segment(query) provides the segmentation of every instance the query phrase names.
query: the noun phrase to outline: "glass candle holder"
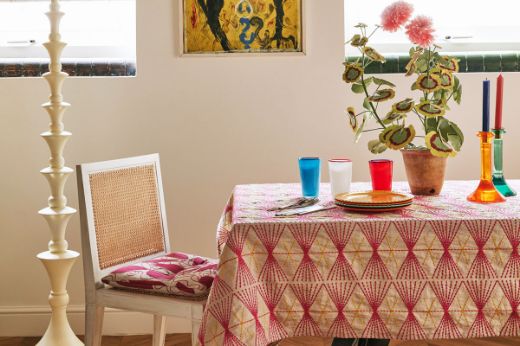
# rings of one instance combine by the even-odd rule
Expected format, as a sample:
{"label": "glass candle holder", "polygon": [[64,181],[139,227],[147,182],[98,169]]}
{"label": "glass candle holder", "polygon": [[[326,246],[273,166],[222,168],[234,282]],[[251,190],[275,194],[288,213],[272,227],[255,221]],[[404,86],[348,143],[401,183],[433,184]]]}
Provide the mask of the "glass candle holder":
{"label": "glass candle holder", "polygon": [[493,142],[493,182],[498,191],[504,196],[507,197],[516,196],[517,194],[507,183],[504,176],[503,169],[503,136],[505,133],[505,129],[494,129],[493,132],[495,135]]}
{"label": "glass candle holder", "polygon": [[476,190],[466,198],[470,201],[478,203],[497,203],[504,202],[505,198],[501,195],[495,187],[492,180],[492,140],[494,136],[492,132],[479,132],[478,135],[480,139],[481,163],[481,173],[480,182]]}
{"label": "glass candle holder", "polygon": [[380,190],[387,191],[392,191],[393,160],[379,159],[381,160],[373,160],[369,161],[369,165],[372,183],[372,187],[374,191]]}

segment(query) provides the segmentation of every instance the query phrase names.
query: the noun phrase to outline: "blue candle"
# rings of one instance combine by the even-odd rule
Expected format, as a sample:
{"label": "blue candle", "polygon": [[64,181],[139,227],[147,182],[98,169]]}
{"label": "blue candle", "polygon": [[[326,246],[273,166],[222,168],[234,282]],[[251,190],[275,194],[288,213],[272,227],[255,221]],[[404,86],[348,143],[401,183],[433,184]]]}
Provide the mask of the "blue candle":
{"label": "blue candle", "polygon": [[490,112],[490,81],[486,79],[483,83],[483,116],[482,131],[485,132],[489,132]]}

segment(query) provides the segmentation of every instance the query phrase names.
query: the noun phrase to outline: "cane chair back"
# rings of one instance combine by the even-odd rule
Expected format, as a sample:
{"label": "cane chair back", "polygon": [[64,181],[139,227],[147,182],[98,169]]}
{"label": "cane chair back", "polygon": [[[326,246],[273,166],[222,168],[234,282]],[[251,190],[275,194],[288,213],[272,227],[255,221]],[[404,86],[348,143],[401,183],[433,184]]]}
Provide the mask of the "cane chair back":
{"label": "cane chair back", "polygon": [[158,154],[88,164],[78,165],[78,179],[82,216],[83,230],[87,230],[83,235],[83,250],[84,254],[91,253],[84,258],[91,261],[90,265],[96,286],[101,284],[101,278],[109,273],[119,266],[149,259],[170,252],[162,186]]}

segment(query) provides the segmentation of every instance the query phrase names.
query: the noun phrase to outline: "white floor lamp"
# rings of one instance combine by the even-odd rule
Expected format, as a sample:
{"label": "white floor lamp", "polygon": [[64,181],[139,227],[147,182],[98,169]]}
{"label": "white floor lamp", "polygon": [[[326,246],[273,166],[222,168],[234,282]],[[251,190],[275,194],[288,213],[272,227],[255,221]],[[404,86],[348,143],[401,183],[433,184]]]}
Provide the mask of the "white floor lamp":
{"label": "white floor lamp", "polygon": [[48,207],[38,211],[48,223],[51,234],[48,251],[38,254],[37,258],[41,260],[47,271],[50,281],[51,291],[49,297],[49,302],[52,312],[51,319],[47,331],[38,344],[42,346],[69,346],[84,344],[76,337],[69,324],[66,312],[69,298],[66,287],[70,271],[75,261],[80,256],[77,252],[68,250],[68,245],[65,236],[67,225],[71,217],[75,214],[76,210],[67,206],[67,199],[64,195],[64,189],[68,176],[73,173],[72,169],[64,166],[63,150],[72,133],[64,131],[63,115],[70,104],[63,102],[62,89],[63,81],[68,75],[62,71],[61,58],[62,49],[67,45],[61,41],[59,30],[59,24],[64,13],[60,11],[60,5],[59,0],[51,0],[50,9],[46,14],[49,18],[51,31],[48,42],[44,43],[50,57],[49,72],[43,75],[50,88],[49,102],[42,105],[49,115],[51,120],[49,130],[41,134],[49,146],[51,155],[48,166],[40,171],[46,177],[50,186],[51,194],[48,200]]}

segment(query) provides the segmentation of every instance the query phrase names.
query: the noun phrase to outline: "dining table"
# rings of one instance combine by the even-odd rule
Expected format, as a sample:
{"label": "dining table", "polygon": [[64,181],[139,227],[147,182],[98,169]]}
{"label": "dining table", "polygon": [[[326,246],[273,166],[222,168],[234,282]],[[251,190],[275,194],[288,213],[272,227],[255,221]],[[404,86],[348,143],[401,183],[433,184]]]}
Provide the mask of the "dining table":
{"label": "dining table", "polygon": [[[487,204],[470,203],[466,198],[478,185],[478,181],[446,181],[439,196],[415,196],[412,206],[390,212],[362,213],[347,211],[339,207],[304,215],[277,217],[271,209],[301,195],[301,184],[253,184],[235,186],[217,227],[218,270],[205,307],[198,339],[202,345],[267,345],[288,337],[307,336],[412,340],[474,338],[501,336],[520,336],[520,197],[509,197],[505,203]],[[334,206],[329,184],[323,183],[320,187],[320,204]],[[372,187],[367,183],[352,183],[351,191],[369,191]],[[406,182],[394,182],[393,189],[398,192],[410,192]],[[520,180],[511,180],[509,185],[520,191]]]}

